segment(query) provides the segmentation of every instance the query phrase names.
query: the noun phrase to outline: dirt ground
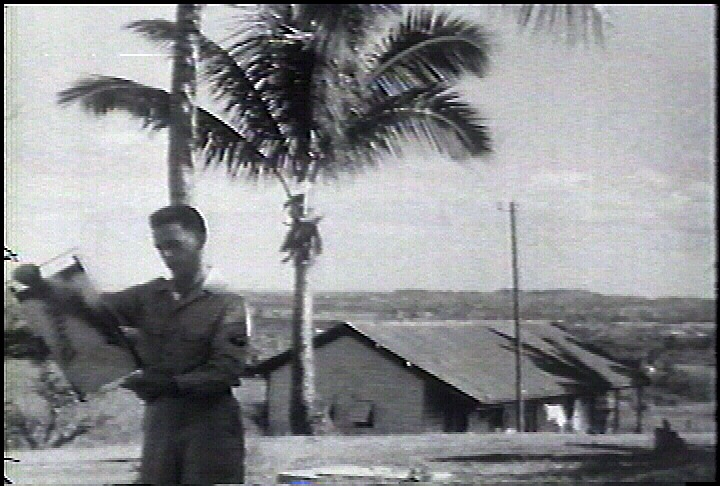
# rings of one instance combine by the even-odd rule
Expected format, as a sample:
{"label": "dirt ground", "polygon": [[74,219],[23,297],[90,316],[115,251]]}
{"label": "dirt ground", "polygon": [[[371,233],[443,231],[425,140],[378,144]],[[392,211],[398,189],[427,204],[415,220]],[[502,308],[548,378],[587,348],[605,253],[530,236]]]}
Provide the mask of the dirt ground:
{"label": "dirt ground", "polygon": [[[534,433],[536,434],[448,434],[348,437],[252,437],[248,439],[247,456],[248,484],[261,485],[277,484],[278,473],[324,466],[384,466],[407,472],[412,468],[423,473],[450,473],[449,479],[431,484],[479,484],[560,482],[577,484],[590,482],[611,483],[622,481],[657,482],[714,481],[716,436],[706,433],[682,434],[689,446],[686,454],[659,455],[653,451],[653,438],[650,434],[591,435]],[[27,451],[5,451],[5,456],[15,458],[21,462],[5,464],[5,474],[17,484],[114,484],[132,483],[135,477],[140,449],[138,445]],[[374,480],[336,477],[310,481],[298,481],[297,484],[399,484],[401,480]]]}

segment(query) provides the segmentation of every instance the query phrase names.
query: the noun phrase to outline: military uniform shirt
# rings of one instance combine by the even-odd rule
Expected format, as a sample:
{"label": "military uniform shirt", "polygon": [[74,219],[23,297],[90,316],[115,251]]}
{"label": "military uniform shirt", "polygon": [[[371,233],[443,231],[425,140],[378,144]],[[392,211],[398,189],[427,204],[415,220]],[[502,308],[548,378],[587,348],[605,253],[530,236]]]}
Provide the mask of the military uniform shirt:
{"label": "military uniform shirt", "polygon": [[238,295],[225,291],[222,285],[213,284],[208,277],[184,296],[178,298],[173,292],[172,283],[162,277],[107,296],[109,305],[125,320],[123,324],[137,329],[136,346],[145,370],[149,370],[167,373],[176,378],[179,390],[200,394],[220,392],[238,384],[238,378],[242,371],[248,337],[244,300]]}

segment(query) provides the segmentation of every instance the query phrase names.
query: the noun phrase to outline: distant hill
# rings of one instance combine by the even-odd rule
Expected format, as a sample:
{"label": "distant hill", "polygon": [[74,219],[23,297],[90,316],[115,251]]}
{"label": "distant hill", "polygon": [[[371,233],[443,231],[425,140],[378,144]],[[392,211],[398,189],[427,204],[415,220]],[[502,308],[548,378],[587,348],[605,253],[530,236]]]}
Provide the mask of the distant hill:
{"label": "distant hill", "polygon": [[[542,319],[581,322],[657,322],[670,323],[693,322],[712,322],[716,320],[715,299],[669,297],[654,299],[630,296],[611,296],[588,291],[560,289],[556,290],[528,291],[520,292],[520,302],[521,314],[524,319]],[[315,294],[314,307],[317,314],[364,314],[383,319],[414,318],[455,319],[509,319],[513,317],[512,290],[501,290],[490,292],[463,292],[406,289],[389,292],[330,292]],[[264,315],[283,315],[288,313],[292,303],[290,294],[267,292],[247,292],[248,300]]]}

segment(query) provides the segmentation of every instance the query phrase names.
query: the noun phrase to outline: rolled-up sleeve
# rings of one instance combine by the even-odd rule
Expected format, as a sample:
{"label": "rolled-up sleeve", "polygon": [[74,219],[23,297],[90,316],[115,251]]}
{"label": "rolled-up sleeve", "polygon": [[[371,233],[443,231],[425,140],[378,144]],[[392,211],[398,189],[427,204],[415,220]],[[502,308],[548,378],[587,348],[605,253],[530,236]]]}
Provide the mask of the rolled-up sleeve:
{"label": "rolled-up sleeve", "polygon": [[211,340],[210,356],[205,363],[190,371],[176,376],[175,380],[181,392],[196,394],[210,394],[220,392],[239,384],[239,377],[243,371],[248,346],[249,334],[247,326],[245,302],[241,297],[237,296],[227,297],[224,308],[219,318],[217,327]]}

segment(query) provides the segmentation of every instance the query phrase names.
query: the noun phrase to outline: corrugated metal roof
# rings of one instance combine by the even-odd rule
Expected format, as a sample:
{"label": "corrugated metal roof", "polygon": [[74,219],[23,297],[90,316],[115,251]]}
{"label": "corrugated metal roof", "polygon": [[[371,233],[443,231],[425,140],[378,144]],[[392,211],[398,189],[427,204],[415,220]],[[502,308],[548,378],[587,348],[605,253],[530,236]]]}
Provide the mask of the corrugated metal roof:
{"label": "corrugated metal roof", "polygon": [[[496,403],[515,400],[515,358],[514,325],[513,321],[491,321],[451,322],[436,322],[350,323],[348,325],[378,345],[449,385],[483,403]],[[572,394],[583,388],[621,388],[633,385],[628,369],[606,358],[590,352],[573,343],[567,334],[545,322],[527,322],[522,324],[523,338],[523,396],[527,399]]]}
{"label": "corrugated metal roof", "polygon": [[[358,333],[381,348],[463,393],[482,403],[503,403],[515,400],[515,356],[514,325],[512,321],[402,321],[398,322],[353,322],[337,326],[316,342],[316,346],[329,342],[344,329]],[[523,396],[527,399],[578,394],[579,390],[621,388],[632,386],[631,371],[618,363],[583,348],[566,333],[546,322],[522,322],[523,354]],[[287,351],[260,363],[259,368],[271,369],[284,363],[291,353]]]}
{"label": "corrugated metal roof", "polygon": [[[526,329],[530,331],[524,339],[528,347],[537,348],[550,354],[555,358],[565,363],[571,368],[576,370],[586,379],[600,382],[604,381],[615,387],[625,387],[632,386],[633,382],[631,376],[633,372],[628,367],[589,349],[566,332],[546,322],[529,322],[522,324],[522,330]],[[514,322],[511,326],[504,323],[504,334],[514,340]],[[530,349],[530,353],[538,354],[535,350]],[[494,326],[496,330],[500,331],[499,326]]]}

